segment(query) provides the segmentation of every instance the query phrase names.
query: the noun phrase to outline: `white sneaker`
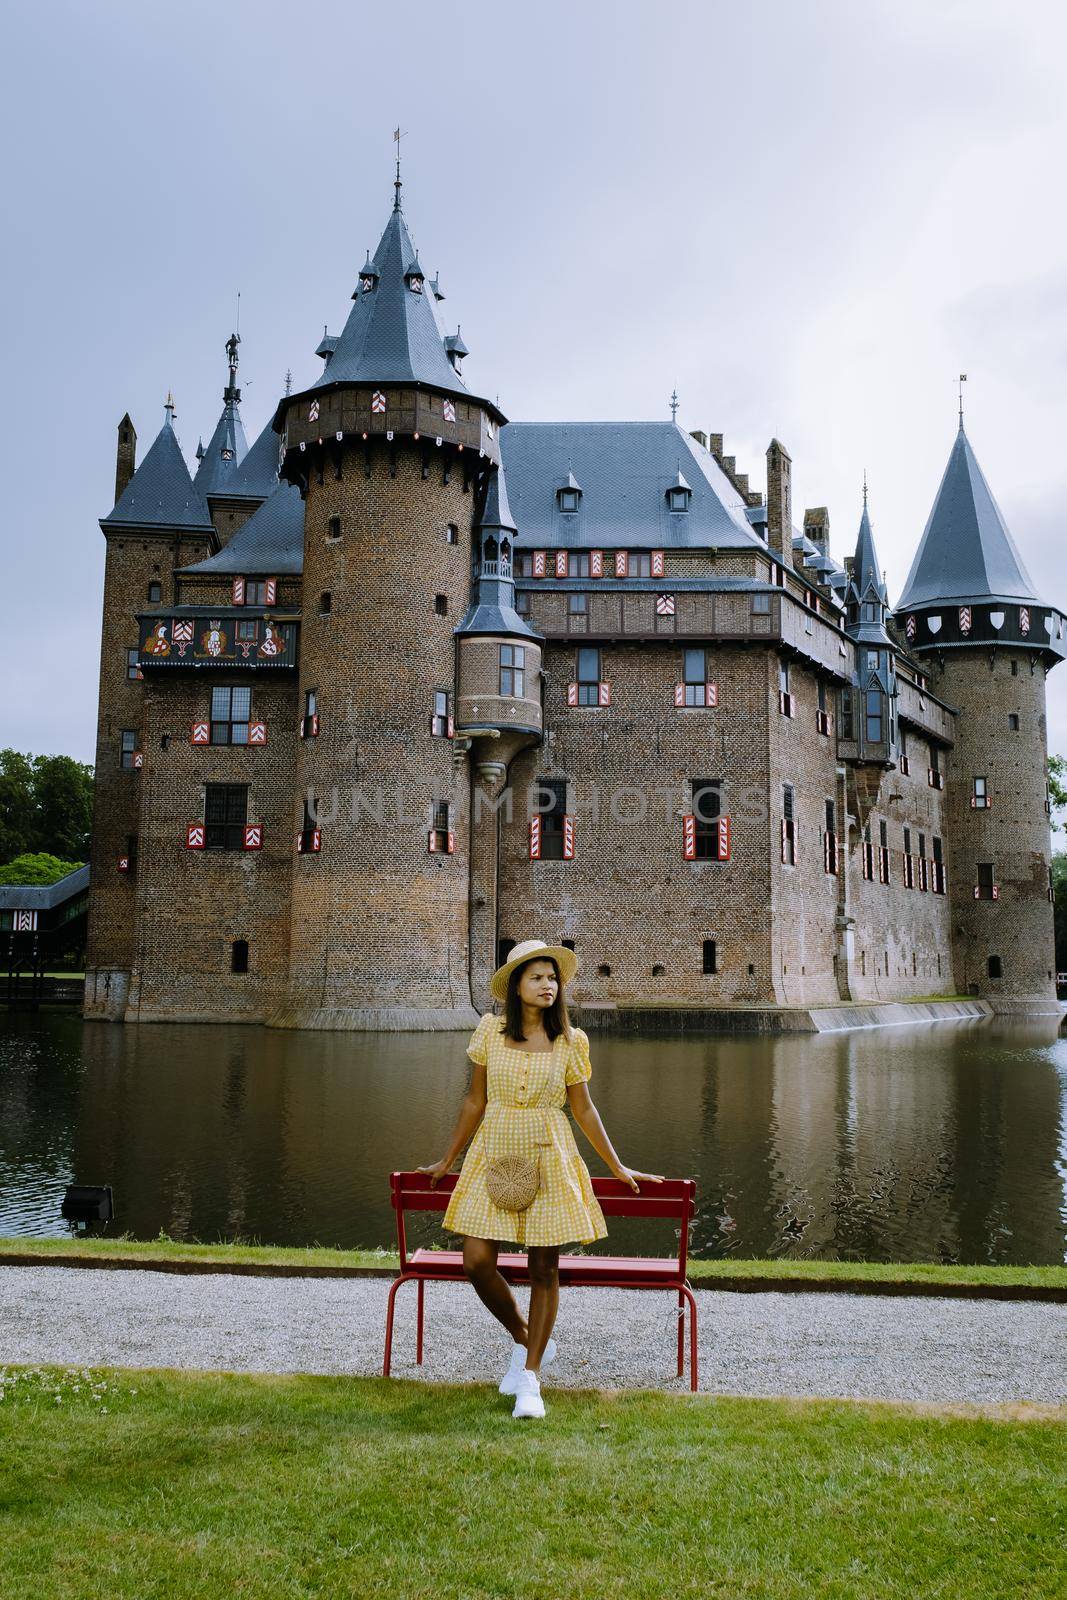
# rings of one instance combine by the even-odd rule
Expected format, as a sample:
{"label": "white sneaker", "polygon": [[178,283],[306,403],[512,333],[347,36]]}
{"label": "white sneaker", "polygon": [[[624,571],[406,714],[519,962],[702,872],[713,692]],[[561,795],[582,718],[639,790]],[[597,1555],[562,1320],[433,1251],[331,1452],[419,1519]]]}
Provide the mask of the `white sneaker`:
{"label": "white sneaker", "polygon": [[[510,1364],[498,1387],[498,1392],[503,1395],[516,1395],[518,1375],[526,1368],[527,1346],[515,1342]],[[541,1365],[546,1366],[554,1360],[557,1352],[556,1341],[550,1337],[543,1355]]]}
{"label": "white sneaker", "polygon": [[545,1414],[545,1406],[541,1397],[539,1380],[536,1372],[523,1367],[518,1380],[515,1404],[512,1414],[513,1418],[543,1418]]}

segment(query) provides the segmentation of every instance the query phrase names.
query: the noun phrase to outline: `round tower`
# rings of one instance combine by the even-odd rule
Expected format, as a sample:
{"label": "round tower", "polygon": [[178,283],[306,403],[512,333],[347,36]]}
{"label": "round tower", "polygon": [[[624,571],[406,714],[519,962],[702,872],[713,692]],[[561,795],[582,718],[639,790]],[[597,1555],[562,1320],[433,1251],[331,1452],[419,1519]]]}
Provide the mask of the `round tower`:
{"label": "round tower", "polygon": [[281,477],[298,485],[305,499],[304,573],[289,996],[275,1025],[343,1027],[429,1027],[472,1019],[468,955],[469,824],[466,769],[455,757],[455,631],[470,599],[475,509],[484,497],[486,476],[499,460],[498,431],[505,419],[493,402],[471,395],[459,374],[465,346],[438,326],[436,280],[427,282],[406,225],[398,198],[377,250],[361,270],[345,329],[319,344],[326,368],[312,388],[284,397],[274,419],[281,438]]}
{"label": "round tower", "polygon": [[1063,613],[1039,597],[971,448],[961,418],[958,436],[894,617],[901,636],[928,676],[932,690],[956,710],[955,743],[946,774],[947,889],[952,909],[953,962],[957,988],[1011,1010],[1015,1003],[1056,1005],[1050,827],[1047,799],[1046,675],[1065,653]]}

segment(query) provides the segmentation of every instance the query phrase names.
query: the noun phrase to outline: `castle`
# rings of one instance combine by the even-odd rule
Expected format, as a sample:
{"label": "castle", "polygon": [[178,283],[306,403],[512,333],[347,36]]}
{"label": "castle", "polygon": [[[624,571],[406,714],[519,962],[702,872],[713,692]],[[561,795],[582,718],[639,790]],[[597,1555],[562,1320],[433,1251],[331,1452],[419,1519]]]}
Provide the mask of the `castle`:
{"label": "castle", "polygon": [[686,433],[674,422],[514,423],[464,381],[465,340],[444,327],[440,281],[426,275],[405,223],[398,175],[396,199],[377,250],[360,269],[342,333],[321,339],[322,375],[283,397],[250,449],[243,433],[235,335],[220,419],[191,476],[173,430],[173,405],[139,466],[131,418],[119,423],[114,509],[101,520],[106,549],[85,1016],[113,1020],[241,1021],[297,1028],[467,1028],[489,1004],[488,979],[514,942],[532,935],[574,946],[580,970],[569,992],[586,1017],[652,1006],[719,1014],[972,993],[1003,1009],[1055,1009],[1044,676],[1064,655],[1064,613],[1038,597],[961,424],[899,604],[890,608],[865,497],[853,557],[833,560],[825,507],[793,524],[789,453],[772,439],[761,494],[714,434]]}

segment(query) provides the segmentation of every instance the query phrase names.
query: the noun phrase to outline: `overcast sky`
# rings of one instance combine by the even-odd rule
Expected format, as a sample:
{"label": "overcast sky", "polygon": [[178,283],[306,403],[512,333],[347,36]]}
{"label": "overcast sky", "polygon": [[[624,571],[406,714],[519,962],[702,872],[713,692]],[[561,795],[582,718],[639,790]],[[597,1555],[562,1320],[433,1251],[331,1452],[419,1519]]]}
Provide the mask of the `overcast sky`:
{"label": "overcast sky", "polygon": [[[656,5],[613,3],[424,7],[191,0],[171,5],[39,2],[7,13],[0,96],[5,132],[3,290],[6,612],[0,745],[94,760],[104,542],[96,521],[112,507],[116,421],[129,409],[143,456],[159,428],[169,387],[187,460],[219,415],[236,291],[241,291],[243,417],[250,441],[268,417],[289,367],[299,387],[322,369],[313,353],[325,323],[339,331],[366,247],[375,247],[391,204],[392,127],[404,128],[404,207],[424,267],[441,270],[445,314],[471,348],[464,375],[515,419],[665,418],[676,386],[683,426],[725,433],[727,449],[762,487],[766,444],[776,434],[793,454],[795,521],[808,505],[829,504],[835,557],[853,549],[866,468],[876,543],[896,601],[955,438],[957,374],[966,371],[967,432],[1043,599],[1067,606],[1061,527],[1067,493],[1063,406],[1067,316],[1067,226],[1062,209],[1067,125],[1067,9],[1060,4],[812,0]],[[1050,745],[1067,753],[1067,667],[1049,678]]]}

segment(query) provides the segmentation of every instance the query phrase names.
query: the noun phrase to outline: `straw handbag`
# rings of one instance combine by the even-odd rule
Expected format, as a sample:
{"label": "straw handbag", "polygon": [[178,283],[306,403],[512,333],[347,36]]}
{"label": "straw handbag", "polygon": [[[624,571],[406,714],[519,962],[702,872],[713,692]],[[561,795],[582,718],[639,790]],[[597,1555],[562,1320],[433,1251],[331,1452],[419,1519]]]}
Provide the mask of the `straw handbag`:
{"label": "straw handbag", "polygon": [[[520,1213],[528,1209],[540,1189],[542,1177],[540,1156],[507,1155],[487,1158],[486,1169],[486,1185],[491,1202],[499,1208],[514,1213]],[[550,1146],[552,1142],[546,1131],[538,1142],[539,1146]]]}

